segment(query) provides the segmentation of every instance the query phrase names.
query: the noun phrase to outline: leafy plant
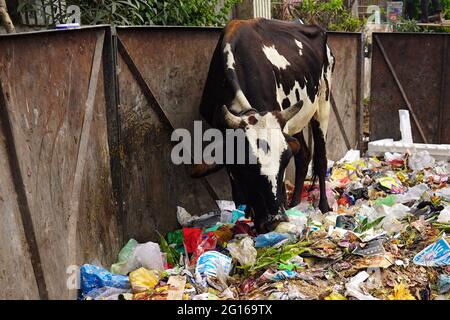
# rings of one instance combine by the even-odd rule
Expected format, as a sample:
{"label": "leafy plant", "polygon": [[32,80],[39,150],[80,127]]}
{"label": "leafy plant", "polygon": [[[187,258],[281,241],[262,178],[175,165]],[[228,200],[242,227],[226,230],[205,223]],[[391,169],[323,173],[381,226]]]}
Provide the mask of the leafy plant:
{"label": "leafy plant", "polygon": [[69,0],[70,3],[78,5],[81,9],[82,21],[85,24],[105,24],[124,25],[176,25],[199,26],[215,26],[224,25],[228,20],[229,13],[234,5],[241,0],[225,0],[221,6],[221,0],[174,0],[170,1],[150,0],[97,0],[93,1]]}
{"label": "leafy plant", "polygon": [[342,0],[304,0],[294,6],[291,10],[292,14],[302,19],[306,24],[317,24],[330,31],[346,31],[350,32],[359,31],[365,23],[357,17],[353,17],[349,9],[345,8]]}
{"label": "leafy plant", "polygon": [[373,228],[376,228],[382,221],[385,217],[386,216],[383,216],[376,219],[371,222],[369,222],[367,217],[364,218],[355,230],[355,232],[360,233],[366,232],[367,231]]}
{"label": "leafy plant", "polygon": [[272,247],[260,249],[258,250],[257,259],[255,265],[249,266],[239,267],[239,269],[243,269],[245,274],[247,275],[256,273],[259,270],[264,269],[272,265],[280,263],[288,263],[289,260],[296,256],[306,252],[311,253],[314,251],[310,248],[308,248],[310,244],[308,241],[301,241],[293,244],[285,245],[278,247]]}
{"label": "leafy plant", "polygon": [[408,32],[429,33],[450,33],[450,28],[448,27],[427,27],[419,26],[417,20],[401,19],[400,22],[394,25],[394,28],[396,32]]}
{"label": "leafy plant", "polygon": [[[222,26],[228,21],[230,12],[235,4],[242,0],[172,0],[168,1],[154,0],[93,0],[89,1],[81,0],[66,0],[66,6],[77,5],[81,11],[81,20],[82,24],[90,25],[101,24],[126,25],[176,25],[199,26]],[[43,1],[25,0],[18,9],[19,13],[36,12],[43,13],[45,7],[51,8],[50,13],[45,13],[44,18],[47,25],[54,24],[58,22],[65,22],[67,18],[64,7],[59,14],[60,5],[59,0],[49,0]],[[53,17],[58,11],[58,18]]]}

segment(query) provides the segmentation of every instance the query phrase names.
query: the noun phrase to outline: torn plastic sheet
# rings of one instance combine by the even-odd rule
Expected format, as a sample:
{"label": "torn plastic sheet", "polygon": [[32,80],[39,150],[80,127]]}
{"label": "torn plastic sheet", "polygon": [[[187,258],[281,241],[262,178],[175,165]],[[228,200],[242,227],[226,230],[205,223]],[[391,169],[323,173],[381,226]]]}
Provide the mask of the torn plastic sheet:
{"label": "torn plastic sheet", "polygon": [[351,278],[349,282],[345,285],[346,291],[346,295],[348,295],[356,298],[360,300],[380,300],[368,294],[366,294],[362,291],[361,286],[362,283],[367,280],[370,276],[367,272],[363,271],[361,271],[355,276]]}

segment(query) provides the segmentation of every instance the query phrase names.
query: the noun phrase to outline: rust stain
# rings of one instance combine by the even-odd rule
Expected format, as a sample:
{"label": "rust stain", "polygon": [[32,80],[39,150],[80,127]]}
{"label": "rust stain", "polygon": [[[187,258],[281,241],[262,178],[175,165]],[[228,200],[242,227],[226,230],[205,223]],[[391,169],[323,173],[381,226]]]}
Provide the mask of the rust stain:
{"label": "rust stain", "polygon": [[228,24],[225,29],[225,34],[224,38],[226,42],[231,42],[234,36],[238,31],[241,27],[248,25],[248,26],[256,24],[260,19],[261,18],[254,18],[256,19],[240,20],[234,20],[228,23]]}

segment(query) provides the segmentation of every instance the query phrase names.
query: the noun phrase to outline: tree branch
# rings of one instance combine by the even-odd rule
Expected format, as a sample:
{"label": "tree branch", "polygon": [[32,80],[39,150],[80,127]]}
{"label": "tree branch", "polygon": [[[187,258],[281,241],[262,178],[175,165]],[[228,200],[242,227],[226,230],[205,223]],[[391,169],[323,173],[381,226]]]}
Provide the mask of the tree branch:
{"label": "tree branch", "polygon": [[13,23],[8,13],[6,2],[5,0],[0,0],[0,21],[2,21],[4,26],[5,26],[7,33],[15,33],[16,31]]}

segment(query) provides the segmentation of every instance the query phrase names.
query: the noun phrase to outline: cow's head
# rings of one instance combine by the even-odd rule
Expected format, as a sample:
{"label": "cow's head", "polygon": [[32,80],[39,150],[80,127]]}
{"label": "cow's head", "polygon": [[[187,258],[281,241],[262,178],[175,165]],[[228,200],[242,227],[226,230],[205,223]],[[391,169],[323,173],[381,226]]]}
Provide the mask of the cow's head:
{"label": "cow's head", "polygon": [[[256,230],[261,233],[272,231],[281,221],[286,221],[285,209],[286,197],[284,182],[285,170],[292,156],[300,150],[300,144],[296,139],[283,132],[285,125],[299,110],[302,105],[296,105],[282,111],[266,112],[258,112],[252,109],[239,116],[231,113],[225,105],[222,109],[222,115],[226,129],[234,129],[244,135],[245,141],[244,145],[237,143],[232,146],[235,157],[235,162],[226,164],[234,188],[234,192],[239,194],[241,201],[249,206],[254,215]],[[231,152],[229,142],[224,151]],[[245,155],[245,160],[242,164],[242,155]]]}

